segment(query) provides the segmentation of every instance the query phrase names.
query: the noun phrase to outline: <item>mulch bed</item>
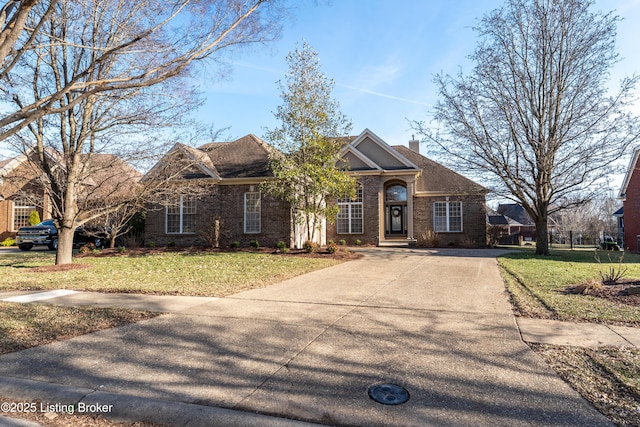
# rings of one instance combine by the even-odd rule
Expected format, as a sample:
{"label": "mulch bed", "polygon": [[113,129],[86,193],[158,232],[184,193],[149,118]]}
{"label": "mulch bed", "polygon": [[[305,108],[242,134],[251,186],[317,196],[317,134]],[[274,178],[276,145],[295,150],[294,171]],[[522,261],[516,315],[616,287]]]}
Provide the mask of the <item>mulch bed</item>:
{"label": "mulch bed", "polygon": [[272,248],[260,247],[262,248],[249,248],[227,249],[194,246],[189,248],[181,247],[159,247],[151,248],[147,247],[127,248],[123,251],[116,248],[112,249],[105,249],[94,252],[82,254],[78,253],[73,256],[76,258],[93,257],[136,256],[150,255],[166,253],[217,253],[242,252],[272,254],[280,256],[297,256],[302,257],[325,258],[330,257],[335,259],[348,260],[361,258],[362,255],[354,253],[348,250],[339,250],[338,252],[331,254],[325,251],[321,251],[309,253],[302,249],[292,249],[288,252],[282,252]]}
{"label": "mulch bed", "polygon": [[640,307],[640,281],[636,280],[621,280],[613,285],[599,285],[592,283],[583,284],[571,286],[564,290],[564,293],[577,294],[582,294],[605,299],[618,303],[636,307]]}
{"label": "mulch bed", "polygon": [[41,266],[28,269],[29,272],[43,273],[56,272],[60,272],[76,270],[91,268],[92,266],[88,264],[83,264],[71,263],[73,264],[53,265]]}
{"label": "mulch bed", "polygon": [[619,303],[633,306],[640,307],[640,283],[636,282],[629,282],[627,283],[622,283],[615,285],[604,285],[599,288],[592,291],[589,295],[613,301]]}

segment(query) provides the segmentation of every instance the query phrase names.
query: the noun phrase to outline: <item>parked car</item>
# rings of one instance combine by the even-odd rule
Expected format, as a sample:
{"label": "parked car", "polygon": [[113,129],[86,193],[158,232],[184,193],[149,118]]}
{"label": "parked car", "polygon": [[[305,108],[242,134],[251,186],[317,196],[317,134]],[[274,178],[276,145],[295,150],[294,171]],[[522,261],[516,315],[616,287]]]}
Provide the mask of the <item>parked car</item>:
{"label": "parked car", "polygon": [[[16,242],[19,248],[24,251],[30,250],[35,246],[46,246],[51,250],[56,250],[58,246],[58,232],[52,220],[46,220],[34,226],[21,227],[18,232],[16,238]],[[81,226],[75,230],[73,242],[73,247],[80,247],[90,243],[94,244],[96,248],[101,248],[105,246],[108,241],[107,234],[102,230],[98,228],[92,228]]]}

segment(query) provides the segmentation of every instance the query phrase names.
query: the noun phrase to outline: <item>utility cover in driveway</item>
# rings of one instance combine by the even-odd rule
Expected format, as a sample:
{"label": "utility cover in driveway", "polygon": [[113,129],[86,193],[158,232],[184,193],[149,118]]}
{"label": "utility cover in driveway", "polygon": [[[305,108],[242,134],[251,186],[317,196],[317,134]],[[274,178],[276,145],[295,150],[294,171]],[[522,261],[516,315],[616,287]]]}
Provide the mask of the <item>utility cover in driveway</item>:
{"label": "utility cover in driveway", "polygon": [[368,392],[371,399],[379,403],[387,405],[398,405],[404,403],[409,400],[409,395],[408,391],[399,385],[391,384],[381,384],[370,387]]}

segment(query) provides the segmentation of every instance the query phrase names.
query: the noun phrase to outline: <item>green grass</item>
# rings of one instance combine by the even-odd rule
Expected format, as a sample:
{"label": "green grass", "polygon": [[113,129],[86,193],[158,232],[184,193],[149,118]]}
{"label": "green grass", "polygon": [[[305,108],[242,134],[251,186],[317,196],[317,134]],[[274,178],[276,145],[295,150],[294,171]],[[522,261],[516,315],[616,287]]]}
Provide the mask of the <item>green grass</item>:
{"label": "green grass", "polygon": [[[550,257],[535,256],[532,251],[521,251],[508,254],[498,258],[504,278],[516,309],[524,316],[595,322],[635,324],[640,324],[640,310],[636,307],[612,302],[604,299],[586,295],[576,295],[562,293],[567,287],[592,280],[601,281],[600,272],[607,273],[610,267],[618,269],[618,258],[622,253],[612,253],[598,252],[602,263],[595,260],[596,251],[579,251],[553,250]],[[622,266],[627,269],[624,278],[640,278],[640,255],[625,253]]]}
{"label": "green grass", "polygon": [[247,252],[169,252],[157,254],[132,256],[84,257],[73,260],[78,264],[86,264],[88,268],[66,271],[46,272],[33,272],[32,267],[53,265],[54,254],[43,252],[30,253],[4,254],[0,255],[0,291],[17,290],[67,289],[112,292],[167,294],[222,297],[242,291],[266,286],[305,273],[334,265],[341,261],[330,258],[316,258],[294,255],[277,255]]}

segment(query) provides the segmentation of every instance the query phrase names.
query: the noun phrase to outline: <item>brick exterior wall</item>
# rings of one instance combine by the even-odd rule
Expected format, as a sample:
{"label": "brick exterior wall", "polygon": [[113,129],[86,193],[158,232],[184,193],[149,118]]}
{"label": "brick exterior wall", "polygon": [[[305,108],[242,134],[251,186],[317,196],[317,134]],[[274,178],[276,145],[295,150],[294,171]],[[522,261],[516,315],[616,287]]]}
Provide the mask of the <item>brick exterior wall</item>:
{"label": "brick exterior wall", "polygon": [[[463,232],[459,232],[447,233],[439,232],[438,235],[441,241],[440,246],[463,246],[484,247],[487,243],[486,204],[484,195],[469,195],[467,196],[449,196],[449,202],[461,201],[463,213]],[[438,197],[414,197],[414,231],[415,237],[419,246],[428,246],[423,236],[426,231],[434,229],[433,208],[433,202],[443,202],[447,200],[443,195]]]}
{"label": "brick exterior wall", "polygon": [[638,252],[639,249],[637,243],[638,237],[636,236],[640,235],[640,172],[638,169],[637,163],[630,178],[626,192],[626,198],[623,203],[624,209],[624,244],[626,249],[633,252]]}
{"label": "brick exterior wall", "polygon": [[356,240],[360,240],[363,245],[378,245],[379,227],[378,205],[379,207],[378,193],[381,185],[379,176],[363,176],[356,179],[363,187],[363,233],[359,234],[337,234],[337,223],[327,224],[327,241],[332,240],[337,243],[341,240],[345,240],[348,245],[355,245]]}
{"label": "brick exterior wall", "polygon": [[249,192],[259,191],[259,185],[213,185],[207,186],[203,194],[198,196],[196,204],[195,233],[189,234],[166,234],[166,212],[164,206],[150,206],[146,217],[145,228],[145,244],[149,245],[151,241],[160,246],[171,244],[178,246],[198,246],[207,244],[203,234],[211,229],[215,219],[220,219],[220,247],[229,247],[231,243],[237,241],[243,247],[248,247],[251,240],[257,240],[262,247],[274,247],[278,241],[284,241],[287,245],[291,245],[291,227],[290,210],[288,204],[272,197],[265,193],[261,193],[261,233],[244,233],[244,193]]}
{"label": "brick exterior wall", "polygon": [[13,230],[13,199],[22,193],[34,194],[38,201],[36,208],[40,216],[41,220],[50,219],[48,199],[45,196],[42,187],[33,182],[37,175],[26,161],[13,170],[11,174],[3,179],[3,183],[0,187],[0,193],[5,199],[0,202],[0,242],[9,237],[15,237],[17,230]]}

